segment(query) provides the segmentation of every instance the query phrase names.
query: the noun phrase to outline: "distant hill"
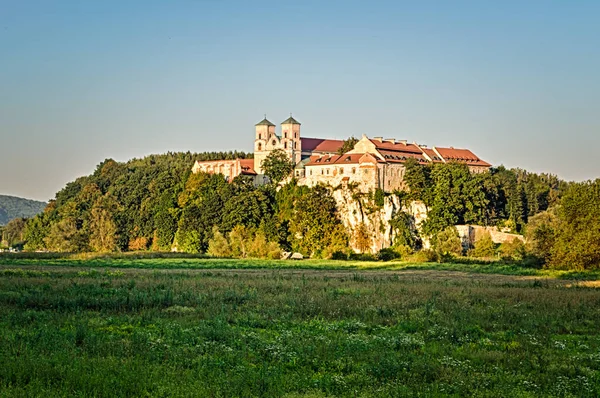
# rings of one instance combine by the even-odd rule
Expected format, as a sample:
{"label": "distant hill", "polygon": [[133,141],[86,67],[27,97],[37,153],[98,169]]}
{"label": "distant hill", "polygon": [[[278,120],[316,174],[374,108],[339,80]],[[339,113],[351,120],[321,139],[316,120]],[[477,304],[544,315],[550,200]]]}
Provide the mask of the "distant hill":
{"label": "distant hill", "polygon": [[22,217],[32,217],[43,211],[47,204],[47,203],[39,201],[4,195],[0,195],[0,225],[6,225],[11,219]]}

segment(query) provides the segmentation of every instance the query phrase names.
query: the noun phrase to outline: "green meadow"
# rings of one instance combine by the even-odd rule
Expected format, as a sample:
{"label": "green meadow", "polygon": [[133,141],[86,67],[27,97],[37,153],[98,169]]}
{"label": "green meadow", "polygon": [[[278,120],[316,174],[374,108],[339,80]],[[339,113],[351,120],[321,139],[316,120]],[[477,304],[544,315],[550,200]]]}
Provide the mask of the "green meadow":
{"label": "green meadow", "polygon": [[59,256],[0,256],[0,396],[192,396],[207,397],[266,396],[299,397],[476,396],[529,397],[595,397],[600,395],[600,292],[597,274],[535,270],[500,264],[416,264],[397,262],[219,260],[181,256],[64,257]]}

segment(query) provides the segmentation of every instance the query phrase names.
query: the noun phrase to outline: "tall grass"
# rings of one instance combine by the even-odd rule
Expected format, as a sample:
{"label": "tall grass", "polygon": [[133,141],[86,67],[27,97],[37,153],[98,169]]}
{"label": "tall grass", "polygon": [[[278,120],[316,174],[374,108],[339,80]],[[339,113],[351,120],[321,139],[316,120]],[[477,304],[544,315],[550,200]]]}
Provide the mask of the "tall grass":
{"label": "tall grass", "polygon": [[323,271],[278,268],[252,271],[217,269],[199,271],[156,269],[149,271],[97,267],[77,268],[4,268],[0,274],[0,393],[5,396],[278,396],[478,396],[599,396],[600,390],[600,289],[568,288],[545,279],[493,278],[477,279],[461,273],[406,273],[366,272],[358,269]]}

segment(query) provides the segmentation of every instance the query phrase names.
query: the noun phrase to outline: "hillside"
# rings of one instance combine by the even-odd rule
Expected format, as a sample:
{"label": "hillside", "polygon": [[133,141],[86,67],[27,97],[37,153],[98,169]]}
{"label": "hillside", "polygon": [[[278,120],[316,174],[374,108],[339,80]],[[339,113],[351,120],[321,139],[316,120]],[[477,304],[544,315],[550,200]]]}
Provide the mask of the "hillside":
{"label": "hillside", "polygon": [[22,217],[32,217],[42,212],[47,204],[44,202],[27,199],[5,195],[0,195],[0,225],[6,225],[11,219]]}

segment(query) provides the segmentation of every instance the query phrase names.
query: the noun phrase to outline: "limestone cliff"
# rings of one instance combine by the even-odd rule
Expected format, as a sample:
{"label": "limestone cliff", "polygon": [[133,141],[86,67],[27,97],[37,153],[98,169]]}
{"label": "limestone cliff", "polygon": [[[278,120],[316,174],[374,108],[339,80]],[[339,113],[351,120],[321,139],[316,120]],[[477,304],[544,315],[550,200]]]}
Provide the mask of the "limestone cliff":
{"label": "limestone cliff", "polygon": [[423,202],[415,201],[403,204],[399,196],[394,194],[390,194],[383,197],[383,204],[377,204],[372,195],[354,192],[350,189],[342,188],[333,190],[333,196],[336,201],[339,213],[351,239],[351,247],[356,251],[361,251],[360,244],[357,240],[357,231],[362,230],[368,239],[370,250],[373,254],[383,248],[391,246],[395,237],[393,227],[389,224],[399,212],[403,211],[411,216],[411,227],[417,230],[419,226],[425,219],[427,215],[426,207]]}

